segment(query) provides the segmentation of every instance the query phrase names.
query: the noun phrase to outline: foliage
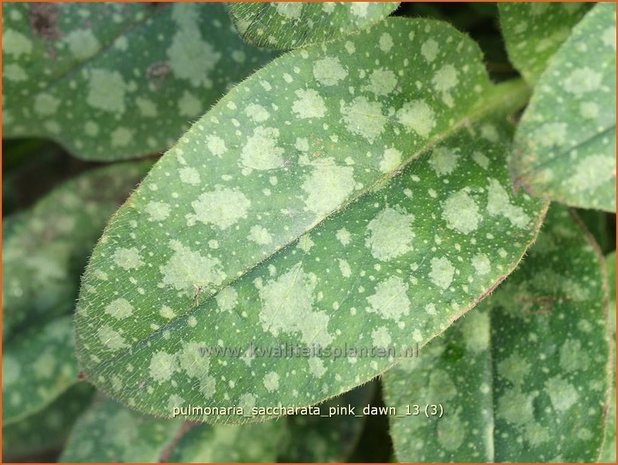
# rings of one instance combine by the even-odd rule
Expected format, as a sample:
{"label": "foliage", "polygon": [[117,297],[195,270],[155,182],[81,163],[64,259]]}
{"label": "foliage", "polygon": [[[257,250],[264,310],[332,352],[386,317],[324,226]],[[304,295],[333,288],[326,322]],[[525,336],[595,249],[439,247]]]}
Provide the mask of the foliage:
{"label": "foliage", "polygon": [[537,88],[523,116],[515,137],[512,167],[516,185],[521,185],[531,193],[574,206],[598,209],[612,212],[616,210],[615,187],[616,117],[614,108],[606,103],[616,101],[616,57],[615,4],[598,4],[575,27],[572,34],[551,59],[547,68],[540,77]]}
{"label": "foliage", "polygon": [[73,154],[85,159],[107,161],[130,158],[160,151],[170,147],[178,137],[230,87],[270,60],[275,54],[245,45],[234,31],[223,5],[178,4],[168,8],[152,3],[102,3],[91,5],[72,3],[65,5],[25,4],[3,5],[3,81],[5,85],[3,132],[7,137],[42,136],[59,141]]}
{"label": "foliage", "polygon": [[[593,461],[598,457],[603,437],[604,411],[596,407],[605,403],[607,394],[608,322],[601,257],[585,232],[573,221],[564,207],[551,208],[541,232],[526,261],[494,294],[427,345],[424,356],[400,364],[385,375],[386,402],[400,409],[413,397],[418,404],[430,404],[438,398],[448,410],[441,419],[428,419],[423,415],[392,419],[392,433],[397,458],[404,462],[423,461],[445,462],[455,460],[484,462],[505,461]],[[420,451],[415,445],[421,439],[425,445]]]}
{"label": "foliage", "polygon": [[3,459],[89,462],[327,462],[399,460],[409,462],[615,461],[615,216],[615,87],[615,4],[441,4],[380,3],[88,4],[3,3],[3,177]]}

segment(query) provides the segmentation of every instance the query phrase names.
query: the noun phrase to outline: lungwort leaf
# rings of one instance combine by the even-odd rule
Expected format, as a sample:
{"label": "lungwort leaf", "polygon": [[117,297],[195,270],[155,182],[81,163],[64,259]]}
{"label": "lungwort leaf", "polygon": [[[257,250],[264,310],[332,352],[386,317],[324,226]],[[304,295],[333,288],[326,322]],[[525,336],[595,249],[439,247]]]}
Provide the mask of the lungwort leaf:
{"label": "lungwort leaf", "polygon": [[189,122],[204,113],[230,86],[243,79],[254,69],[266,63],[273,55],[246,45],[236,33],[223,5],[190,3],[172,5],[148,3],[111,3],[89,4],[77,3],[47,4],[37,3],[3,4],[3,75],[4,79],[3,122],[4,137],[41,136],[55,139],[75,155],[85,159],[110,160],[130,158],[166,149],[183,133]]}
{"label": "lungwort leaf", "polygon": [[2,266],[7,271],[2,282],[3,334],[6,338],[32,321],[41,322],[73,310],[79,286],[78,282],[87,258],[110,216],[126,198],[130,192],[151,166],[151,162],[135,162],[93,170],[65,183],[44,197],[31,209],[22,213],[7,227],[3,243]]}
{"label": "lungwort leaf", "polygon": [[9,424],[33,414],[41,410],[77,381],[78,368],[74,353],[74,346],[72,330],[72,317],[68,315],[23,333],[14,339],[4,348],[2,368],[3,425]]}
{"label": "lungwort leaf", "polygon": [[78,419],[74,426],[60,458],[60,462],[159,462],[167,447],[172,444],[182,425],[181,420],[162,420],[147,416],[139,415],[135,412],[124,407],[111,400],[99,399]]}
{"label": "lungwort leaf", "polygon": [[21,458],[28,458],[32,460],[32,455],[60,448],[68,435],[75,420],[91,401],[93,390],[92,386],[85,383],[79,383],[69,389],[43,410],[14,423],[3,427],[2,431],[3,441],[3,458],[5,462],[17,461]]}
{"label": "lungwort leaf", "polygon": [[[403,362],[384,375],[386,403],[397,410],[398,415],[391,417],[391,430],[397,459],[408,462],[445,462],[449,461],[490,462],[560,461],[565,462],[595,461],[598,456],[605,420],[608,356],[606,302],[600,257],[592,243],[563,207],[551,208],[542,231],[522,266],[505,281],[491,297],[422,349],[419,357]],[[427,417],[424,413],[426,404],[443,406],[443,417]],[[414,415],[414,405],[420,405],[420,415]]]}
{"label": "lungwort leaf", "polygon": [[[352,42],[317,46],[288,53],[234,89],[163,157],[108,226],[88,265],[76,317],[78,352],[83,369],[100,389],[140,410],[170,417],[175,406],[238,407],[244,410],[189,416],[193,420],[240,422],[289,412],[258,410],[279,406],[305,406],[335,396],[371,379],[395,363],[394,356],[367,356],[372,346],[402,348],[429,340],[474,305],[512,270],[535,235],[545,209],[539,201],[511,194],[505,159],[511,133],[505,115],[522,104],[527,91],[521,84],[508,83],[490,91],[479,51],[468,38],[442,23],[422,20],[391,19]],[[365,355],[342,354],[346,346]],[[488,91],[488,99],[478,103],[478,93]],[[286,355],[299,349],[303,357]],[[329,350],[318,354],[316,344]],[[402,68],[403,78],[392,71]]]}
{"label": "lungwort leaf", "polygon": [[558,3],[533,2],[529,3],[498,3],[500,23],[508,55],[513,64],[530,84],[534,84],[546,67],[549,60],[569,36],[572,28],[591,7],[585,3]]}
{"label": "lungwort leaf", "polygon": [[560,48],[539,80],[530,103],[519,124],[515,140],[515,152],[512,162],[512,169],[516,182],[535,195],[542,196],[574,206],[599,209],[614,212],[616,207],[615,182],[616,163],[615,158],[616,120],[615,108],[616,94],[615,3],[597,4],[573,30],[573,34]]}
{"label": "lungwort leaf", "polygon": [[[303,2],[252,2],[250,3],[229,3],[228,8],[235,25],[244,40],[257,46],[278,49],[290,49],[312,44],[328,42],[338,39],[362,29],[365,29],[382,20],[398,7],[399,2],[336,2],[311,3]],[[383,43],[388,48],[388,42]]]}

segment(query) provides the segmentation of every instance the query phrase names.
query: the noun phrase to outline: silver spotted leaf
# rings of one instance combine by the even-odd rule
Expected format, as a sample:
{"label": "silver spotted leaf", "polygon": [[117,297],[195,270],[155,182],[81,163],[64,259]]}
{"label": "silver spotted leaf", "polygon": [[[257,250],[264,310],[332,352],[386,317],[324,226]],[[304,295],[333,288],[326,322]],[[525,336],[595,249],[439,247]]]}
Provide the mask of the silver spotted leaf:
{"label": "silver spotted leaf", "polygon": [[38,201],[31,209],[19,213],[15,220],[11,219],[4,230],[5,234],[2,247],[2,266],[5,271],[2,282],[2,301],[3,337],[7,339],[34,320],[38,324],[55,316],[73,311],[79,285],[79,279],[91,250],[101,234],[106,222],[153,164],[148,161],[119,164],[90,171],[64,183]]}
{"label": "silver spotted leaf", "polygon": [[509,58],[513,64],[530,84],[534,84],[547,66],[549,60],[562,44],[569,37],[572,28],[583,16],[589,9],[591,5],[584,3],[572,3],[525,2],[519,3],[506,2],[498,4],[500,24]]}
{"label": "silver spotted leaf", "polygon": [[114,462],[118,463],[145,462],[159,462],[167,453],[166,449],[174,444],[176,437],[183,429],[181,420],[163,420],[148,416],[144,416],[124,407],[109,399],[98,399],[83,414],[76,422],[58,462]]}
{"label": "silver spotted leaf", "polygon": [[281,419],[262,423],[239,425],[219,425],[213,426],[205,424],[192,426],[174,446],[169,457],[169,462],[180,463],[218,463],[222,462],[233,463],[253,463],[276,462],[278,452],[286,436],[285,421]]}
{"label": "silver spotted leaf", "polygon": [[72,316],[67,315],[21,333],[4,346],[2,366],[2,390],[3,406],[2,415],[3,425],[10,424],[41,411],[77,381],[78,370],[74,352]]}
{"label": "silver spotted leaf", "polygon": [[[163,157],[112,220],[94,251],[83,280],[76,317],[78,355],[83,369],[98,388],[137,410],[170,417],[175,406],[198,405],[222,409],[188,418],[211,423],[258,420],[288,412],[274,411],[272,407],[312,405],[365,383],[395,363],[395,356],[356,356],[341,352],[346,346],[366,354],[373,346],[398,349],[428,341],[478,302],[514,268],[536,233],[546,207],[537,200],[511,193],[506,160],[512,130],[506,116],[526,102],[527,89],[520,81],[491,88],[476,45],[448,25],[433,21],[392,18],[353,41],[305,48],[286,54],[232,90]],[[299,348],[307,357],[289,357],[280,347]],[[379,41],[386,36],[394,45],[385,52]]]}
{"label": "silver spotted leaf", "polygon": [[[564,207],[551,207],[539,237],[521,266],[488,299],[423,348],[418,358],[403,362],[384,375],[386,404],[397,409],[397,416],[391,416],[391,432],[397,459],[408,462],[556,462],[594,461],[598,456],[603,434],[608,383],[607,303],[603,283],[602,263],[595,244]],[[443,416],[424,416],[426,404],[442,406]],[[415,415],[414,405],[420,405],[420,415]]]}
{"label": "silver spotted leaf", "polygon": [[3,4],[3,137],[39,136],[55,139],[77,157],[93,160],[114,160],[131,158],[167,149],[184,132],[191,122],[201,115],[234,84],[271,59],[274,54],[245,45],[234,29],[223,5],[193,3],[171,4],[110,2],[96,4],[74,3],[39,3]]}
{"label": "silver spotted leaf", "polygon": [[[318,2],[314,3],[302,2],[237,2],[228,4],[229,12],[237,29],[245,41],[260,47],[275,49],[292,49],[308,45],[333,41],[367,28],[382,20],[398,7],[399,2]],[[390,48],[387,41],[383,44]]]}
{"label": "silver spotted leaf", "polygon": [[560,47],[537,83],[534,93],[517,129],[514,153],[511,166],[516,185],[523,186],[528,192],[573,206],[598,209],[613,212],[616,207],[615,181],[616,115],[615,109],[616,89],[616,60],[615,3],[602,3],[595,6],[573,30],[571,37]]}
{"label": "silver spotted leaf", "polygon": [[67,437],[72,426],[76,419],[88,405],[91,401],[94,389],[86,383],[79,383],[69,389],[44,409],[15,423],[4,426],[2,430],[2,436],[3,458],[4,462],[22,461],[26,459],[32,460],[33,455],[60,448]]}
{"label": "silver spotted leaf", "polygon": [[[365,424],[366,416],[362,414],[362,409],[370,404],[375,392],[376,382],[372,382],[356,388],[342,395],[320,404],[321,415],[293,415],[288,417],[288,439],[278,456],[278,461],[286,463],[316,463],[347,462],[359,440]],[[348,410],[349,407],[355,408],[354,413]]]}
{"label": "silver spotted leaf", "polygon": [[608,311],[609,315],[610,343],[610,347],[612,351],[611,366],[611,388],[608,393],[609,399],[609,408],[607,412],[607,421],[602,450],[598,462],[616,463],[616,343],[616,258],[615,251],[606,256],[607,276],[609,295],[609,307]]}

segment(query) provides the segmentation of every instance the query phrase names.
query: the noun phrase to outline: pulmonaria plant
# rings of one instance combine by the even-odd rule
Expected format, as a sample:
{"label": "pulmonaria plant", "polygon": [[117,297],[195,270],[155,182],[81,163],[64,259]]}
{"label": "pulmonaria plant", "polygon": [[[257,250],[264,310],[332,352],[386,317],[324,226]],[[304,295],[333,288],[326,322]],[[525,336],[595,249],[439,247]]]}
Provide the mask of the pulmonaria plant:
{"label": "pulmonaria plant", "polygon": [[[3,224],[3,455],[12,459],[55,449],[60,461],[184,462],[367,461],[495,462],[615,461],[615,317],[615,246],[609,212],[615,212],[615,4],[532,3],[450,7],[392,3],[75,4],[3,4],[4,137],[28,140],[8,143],[5,156],[17,160],[4,172],[9,188],[19,189],[19,168],[30,162],[39,173],[51,167],[37,138],[53,139],[78,159],[108,163],[105,168],[75,161],[84,173],[59,185],[26,210],[17,203]],[[371,436],[379,437],[379,457],[370,455]]]}

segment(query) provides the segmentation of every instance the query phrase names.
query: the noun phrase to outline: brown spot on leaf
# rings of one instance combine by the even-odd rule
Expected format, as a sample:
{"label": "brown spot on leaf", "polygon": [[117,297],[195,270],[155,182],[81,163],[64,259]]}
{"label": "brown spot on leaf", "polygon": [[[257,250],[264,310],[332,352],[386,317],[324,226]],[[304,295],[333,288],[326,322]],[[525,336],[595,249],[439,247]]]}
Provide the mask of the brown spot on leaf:
{"label": "brown spot on leaf", "polygon": [[154,85],[158,89],[162,86],[170,71],[169,65],[165,62],[155,62],[148,67],[146,74],[148,78]]}
{"label": "brown spot on leaf", "polygon": [[58,5],[54,3],[30,3],[29,22],[34,34],[46,40],[53,41],[60,38],[60,34],[57,26],[59,10]]}
{"label": "brown spot on leaf", "polygon": [[550,315],[556,300],[553,296],[518,296],[517,300],[521,304],[523,304],[522,313],[525,315]]}

